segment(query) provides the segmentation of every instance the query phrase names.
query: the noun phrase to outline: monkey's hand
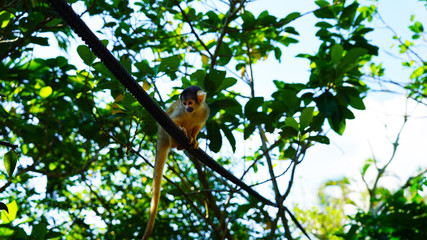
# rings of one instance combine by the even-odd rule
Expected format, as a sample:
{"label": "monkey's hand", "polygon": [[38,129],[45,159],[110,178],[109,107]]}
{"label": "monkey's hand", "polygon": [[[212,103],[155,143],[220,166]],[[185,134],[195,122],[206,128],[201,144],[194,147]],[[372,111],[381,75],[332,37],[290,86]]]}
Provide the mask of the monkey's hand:
{"label": "monkey's hand", "polygon": [[[179,126],[182,131],[183,131],[184,135],[188,137],[188,133],[186,129],[184,127],[180,126]],[[183,150],[184,148],[180,145],[178,145],[177,148],[177,150]],[[191,140],[190,141],[191,143]]]}

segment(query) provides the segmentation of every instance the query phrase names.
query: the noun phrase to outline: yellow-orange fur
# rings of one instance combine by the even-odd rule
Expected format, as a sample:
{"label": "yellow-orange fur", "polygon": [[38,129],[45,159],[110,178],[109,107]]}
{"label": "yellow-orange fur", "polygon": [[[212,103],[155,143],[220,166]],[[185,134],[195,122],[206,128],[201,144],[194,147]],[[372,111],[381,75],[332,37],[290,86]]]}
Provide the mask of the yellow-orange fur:
{"label": "yellow-orange fur", "polygon": [[[187,88],[181,93],[180,98],[169,107],[166,112],[169,116],[183,131],[190,139],[190,147],[194,148],[198,148],[198,143],[196,139],[197,135],[204,125],[209,115],[209,108],[206,103],[205,100],[206,95],[200,87],[192,86]],[[164,168],[168,153],[171,148],[175,148],[182,149],[174,139],[170,137],[168,133],[163,128],[159,127],[156,151],[156,155],[153,178],[152,192],[152,196],[148,222],[142,240],[148,240],[149,237],[153,229],[157,212],[161,189],[161,182]]]}

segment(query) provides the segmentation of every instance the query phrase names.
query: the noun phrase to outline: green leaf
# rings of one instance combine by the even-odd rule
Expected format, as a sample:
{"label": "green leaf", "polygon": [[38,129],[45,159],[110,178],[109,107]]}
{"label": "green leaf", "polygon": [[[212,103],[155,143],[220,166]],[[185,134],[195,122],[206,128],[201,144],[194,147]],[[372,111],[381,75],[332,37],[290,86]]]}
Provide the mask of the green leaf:
{"label": "green leaf", "polygon": [[286,127],[287,126],[291,127],[298,131],[299,129],[299,125],[297,121],[293,118],[291,117],[287,117],[285,120]]}
{"label": "green leaf", "polygon": [[328,137],[320,135],[316,135],[318,136],[311,136],[307,138],[307,140],[314,141],[320,143],[329,145],[330,143],[330,141]]}
{"label": "green leaf", "polygon": [[147,60],[143,60],[134,64],[137,69],[142,72],[146,74],[154,75],[154,73],[153,69],[149,66],[149,62]]}
{"label": "green leaf", "polygon": [[217,90],[217,91],[221,91],[226,89],[236,84],[237,83],[237,79],[230,77],[226,78],[225,78],[218,87]]}
{"label": "green leaf", "polygon": [[47,223],[46,223],[42,221],[34,225],[30,236],[35,238],[36,239],[46,239],[46,236],[48,232],[47,227]]}
{"label": "green leaf", "polygon": [[308,107],[304,109],[303,109],[301,113],[300,120],[300,131],[304,130],[305,128],[309,126],[313,119],[313,117],[314,107]]}
{"label": "green leaf", "polygon": [[335,112],[338,107],[337,101],[336,100],[334,96],[329,92],[324,92],[324,93],[314,99],[314,100],[316,103],[320,113],[324,114],[326,117],[330,117]]}
{"label": "green leaf", "polygon": [[349,105],[350,103],[350,106],[356,109],[361,110],[365,110],[366,108],[364,104],[363,99],[359,97],[354,97],[350,96],[349,98],[350,100]]}
{"label": "green leaf", "polygon": [[339,68],[343,69],[345,72],[350,70],[356,66],[358,63],[359,65],[359,58],[369,52],[367,49],[363,48],[352,48],[351,50],[346,53],[339,65]]}
{"label": "green leaf", "polygon": [[[279,90],[273,93],[272,96],[275,100],[271,102],[271,106],[270,106],[275,113],[276,114],[281,115],[284,111],[289,116],[293,116],[301,105],[301,99],[297,96],[300,89],[297,89],[295,84],[287,84],[283,87],[279,87],[278,86]],[[276,85],[279,82],[275,82]]]}
{"label": "green leaf", "polygon": [[249,138],[255,130],[255,125],[253,124],[248,124],[244,129],[244,138],[245,140]]}
{"label": "green leaf", "polygon": [[[225,79],[226,73],[227,72],[214,69],[208,74],[208,78],[204,79],[204,89],[208,92],[218,93],[219,92],[223,89],[220,88],[221,85],[225,86],[225,87],[231,83],[231,80],[229,80],[230,82],[226,83],[223,84],[223,83]],[[194,75],[190,76],[193,77],[193,76]]]}
{"label": "green leaf", "polygon": [[181,78],[182,88],[184,89],[191,86],[192,85],[191,82],[188,78],[184,77]]}
{"label": "green leaf", "polygon": [[284,152],[284,157],[289,158],[287,159],[291,159],[294,158],[297,152],[292,146],[288,147]]}
{"label": "green leaf", "polygon": [[10,117],[10,114],[4,109],[2,105],[0,105],[0,117],[2,117],[6,118]]}
{"label": "green leaf", "polygon": [[227,65],[230,61],[232,57],[232,52],[228,45],[228,43],[224,42],[223,42],[220,47],[218,53],[218,57],[219,57],[217,62],[219,66],[223,66]]}
{"label": "green leaf", "polygon": [[325,8],[331,5],[330,4],[328,1],[324,0],[316,0],[315,3],[315,4],[321,8]]}
{"label": "green leaf", "polygon": [[412,73],[410,77],[410,79],[418,78],[419,77],[423,75],[425,71],[425,68],[427,69],[427,67],[418,67],[420,68],[415,69]]}
{"label": "green leaf", "polygon": [[251,98],[246,104],[244,110],[245,115],[247,115],[258,112],[258,108],[261,107],[264,102],[264,98],[262,97],[253,97],[255,98]]}
{"label": "green leaf", "polygon": [[318,18],[327,19],[331,19],[335,18],[336,14],[332,11],[332,7],[330,6],[329,2],[322,0],[317,0],[319,1],[315,1],[315,2],[320,8],[314,11],[314,15]]}
{"label": "green leaf", "polygon": [[115,77],[105,65],[101,62],[97,62],[95,63],[94,63],[92,67],[97,71],[103,75],[104,76],[112,79],[116,79]]}
{"label": "green leaf", "polygon": [[250,12],[246,10],[239,16],[242,18],[243,22],[242,27],[245,28],[251,28],[253,27],[255,23],[255,19],[254,15]]}
{"label": "green leaf", "polygon": [[101,40],[101,41],[105,47],[106,46],[107,46],[109,42],[109,40],[105,39]]}
{"label": "green leaf", "polygon": [[29,237],[25,231],[21,228],[17,228],[17,231],[16,229],[13,235],[14,239],[29,239]]}
{"label": "green leaf", "polygon": [[77,48],[77,52],[80,57],[84,62],[86,65],[91,66],[94,61],[96,58],[95,54],[85,45],[79,45]]}
{"label": "green leaf", "polygon": [[265,112],[261,111],[260,112],[256,111],[255,112],[249,111],[251,112],[245,112],[245,116],[253,125],[264,124],[272,124],[274,120],[273,118],[269,118]]}
{"label": "green leaf", "polygon": [[4,28],[9,24],[10,20],[14,18],[15,16],[13,14],[6,11],[1,11],[0,14],[0,28]]}
{"label": "green leaf", "polygon": [[[285,32],[296,35],[300,35],[299,34],[294,27],[286,27],[284,30]],[[295,42],[296,43],[299,41]]]}
{"label": "green leaf", "polygon": [[208,17],[208,21],[205,21],[210,25],[212,26],[210,27],[216,27],[220,22],[221,21],[217,14],[213,11],[208,11],[205,15]]}
{"label": "green leaf", "polygon": [[236,140],[231,130],[224,124],[220,124],[221,129],[225,136],[229,142],[232,148],[233,152],[237,151],[236,150]]}
{"label": "green leaf", "polygon": [[331,127],[337,134],[342,135],[344,132],[346,126],[346,122],[345,119],[340,111],[337,111],[333,116],[328,118],[328,122]]}
{"label": "green leaf", "polygon": [[236,115],[241,115],[242,113],[242,107],[240,103],[234,98],[223,98],[219,99],[216,99],[214,100],[210,103],[209,104],[210,108],[212,106],[218,109],[222,109],[226,111],[227,111],[228,114]]}
{"label": "green leaf", "polygon": [[173,55],[173,56],[162,58],[158,70],[158,72],[175,71],[177,71],[180,64],[182,60],[181,56],[177,55]]}
{"label": "green leaf", "polygon": [[1,216],[2,224],[7,224],[11,222],[16,219],[17,211],[18,211],[18,207],[16,201],[13,201],[9,203],[8,202],[7,207],[10,210],[7,212],[3,211],[1,212]]}
{"label": "green leaf", "polygon": [[9,150],[4,156],[4,164],[7,174],[8,172],[9,177],[11,177],[15,169],[18,159],[17,155],[16,154],[13,150]]}
{"label": "green leaf", "polygon": [[369,6],[363,6],[358,9],[359,13],[360,12],[358,16],[354,22],[354,26],[360,25],[360,24],[363,20],[367,19],[370,21],[372,20],[372,16],[375,12],[376,8],[376,6],[372,4],[372,5],[368,7]]}
{"label": "green leaf", "polygon": [[49,86],[45,86],[47,87],[42,87],[39,92],[39,94],[42,98],[46,98],[50,96],[51,95],[53,91],[51,87]]}
{"label": "green leaf", "polygon": [[[334,131],[339,134],[342,135],[346,126],[344,113],[336,98],[333,94],[329,92],[325,92],[318,97],[314,99],[318,108],[320,113],[327,117],[328,119],[329,124]],[[345,110],[349,110],[346,107]]]}
{"label": "green leaf", "polygon": [[362,98],[351,98],[350,105],[351,106],[356,109],[361,110],[365,110],[366,108],[366,106],[365,106]]}
{"label": "green leaf", "polygon": [[[2,239],[14,239],[10,237],[12,236],[10,235],[12,235],[16,232],[12,229],[7,227],[0,227],[0,237],[2,237]],[[17,238],[15,233],[14,238],[15,239],[20,239],[22,238]]]}
{"label": "green leaf", "polygon": [[51,231],[53,230],[49,231],[47,235],[46,234],[46,239],[60,239],[61,235],[62,237],[63,235],[62,233],[57,231]]}
{"label": "green leaf", "polygon": [[302,15],[298,12],[293,12],[289,14],[282,20],[285,24],[286,24],[292,21],[301,16]]}
{"label": "green leaf", "polygon": [[330,31],[326,29],[323,28],[321,29],[320,30],[316,32],[316,36],[320,38],[320,39],[325,41],[331,38],[332,35]]}
{"label": "green leaf", "polygon": [[343,50],[343,46],[339,44],[334,44],[331,50],[331,60],[335,65],[339,64],[339,63],[342,58]]}
{"label": "green leaf", "polygon": [[317,23],[316,22],[315,26],[321,28],[330,28],[334,27],[333,25],[327,22],[322,21]]}
{"label": "green leaf", "polygon": [[48,39],[49,38],[43,37],[33,37],[32,40],[33,43],[36,44],[43,46],[49,46]]}
{"label": "green leaf", "polygon": [[341,95],[342,93],[343,98],[354,108],[360,110],[365,110],[365,106],[363,102],[363,97],[358,96],[360,95],[360,94],[358,90],[356,88],[352,87],[343,87],[340,92]]}
{"label": "green leaf", "polygon": [[279,47],[275,47],[277,48],[274,48],[274,53],[276,60],[280,61],[279,62],[280,64],[281,60],[282,52],[280,48]]}
{"label": "green leaf", "polygon": [[362,177],[365,176],[366,172],[368,169],[372,164],[372,160],[371,159],[367,159],[369,160],[366,160],[365,165],[363,165],[362,170]]}
{"label": "green leaf", "polygon": [[258,25],[266,26],[269,25],[276,23],[276,17],[273,16],[269,14],[267,10],[265,10],[258,16],[257,21]]}
{"label": "green leaf", "polygon": [[357,11],[359,4],[356,2],[354,2],[348,6],[344,8],[342,12],[339,20],[339,24],[340,24],[342,28],[347,29],[353,25],[353,21]]}
{"label": "green leaf", "polygon": [[210,120],[212,121],[208,121],[206,125],[207,132],[207,136],[210,141],[209,142],[209,149],[214,152],[217,153],[221,149],[222,143],[222,137],[220,132],[220,128],[218,122],[214,120]]}
{"label": "green leaf", "polygon": [[280,133],[285,139],[289,139],[295,137],[299,136],[298,135],[298,129],[297,131],[294,127],[290,127],[285,125],[285,126],[281,128],[282,131]]}
{"label": "green leaf", "polygon": [[120,57],[120,62],[125,69],[129,72],[131,72],[132,64],[132,62],[129,56],[130,55],[125,54]]}
{"label": "green leaf", "polygon": [[191,74],[190,77],[191,81],[196,83],[196,85],[201,86],[203,86],[204,90],[209,92],[209,90],[206,85],[205,82],[206,76],[206,72],[203,70],[197,70],[197,71]]}
{"label": "green leaf", "polygon": [[414,23],[414,25],[409,26],[409,29],[415,33],[422,33],[424,30],[423,25],[419,22],[418,21]]}

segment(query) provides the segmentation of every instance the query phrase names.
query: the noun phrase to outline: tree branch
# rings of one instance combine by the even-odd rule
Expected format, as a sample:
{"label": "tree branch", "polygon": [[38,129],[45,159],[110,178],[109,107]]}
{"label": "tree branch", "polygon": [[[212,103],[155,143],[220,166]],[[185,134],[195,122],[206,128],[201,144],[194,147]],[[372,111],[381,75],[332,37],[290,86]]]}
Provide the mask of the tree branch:
{"label": "tree branch", "polygon": [[226,14],[223,27],[219,37],[218,36],[216,47],[214,53],[211,57],[210,72],[213,70],[217,62],[218,54],[219,56],[219,51],[223,42],[226,32],[227,34],[229,24],[240,9],[242,9],[246,0],[241,0],[240,5],[236,10],[237,1],[230,0],[230,7]]}
{"label": "tree branch", "polygon": [[[402,40],[398,35],[396,31],[388,25],[382,17],[380,13],[377,10],[377,15],[381,21],[386,27],[388,29],[391,31],[395,38],[396,39],[397,39],[400,44],[405,45],[407,48],[421,63],[418,63],[421,65],[425,63],[425,60],[419,55],[414,51],[412,49],[410,46],[406,46],[405,44]],[[408,56],[410,59],[412,58],[408,55]]]}
{"label": "tree branch", "polygon": [[17,145],[11,144],[7,142],[1,141],[0,140],[0,145],[1,145],[12,148],[12,150],[14,150],[19,146]]}
{"label": "tree branch", "polygon": [[[408,118],[407,114],[405,113],[404,117],[404,121],[397,135],[395,140],[392,144],[393,146],[393,150],[389,160],[388,161],[382,168],[379,168],[376,163],[376,160],[374,159],[376,169],[377,169],[378,173],[376,177],[373,185],[372,188],[368,188],[370,200],[369,209],[369,211],[374,211],[374,202],[373,200],[375,196],[379,181],[385,172],[385,171],[389,165],[393,160],[397,151],[397,149],[399,145],[400,136],[407,122]],[[368,186],[365,180],[364,180],[366,185]]]}
{"label": "tree branch", "polygon": [[194,35],[198,41],[203,47],[208,54],[209,54],[210,58],[214,57],[213,56],[209,49],[202,40],[196,32],[192,23],[188,16],[185,12],[181,7],[179,2],[177,0],[173,0],[175,5],[180,9],[181,13],[183,16],[186,22],[189,24],[191,31]]}

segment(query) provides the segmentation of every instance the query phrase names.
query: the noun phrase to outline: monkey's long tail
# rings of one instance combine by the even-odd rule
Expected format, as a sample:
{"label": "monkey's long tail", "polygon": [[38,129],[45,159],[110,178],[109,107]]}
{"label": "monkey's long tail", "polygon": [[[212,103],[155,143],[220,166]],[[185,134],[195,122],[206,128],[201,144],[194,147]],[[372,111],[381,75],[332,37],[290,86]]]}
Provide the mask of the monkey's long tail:
{"label": "monkey's long tail", "polygon": [[143,234],[142,240],[148,240],[149,237],[153,229],[157,212],[161,189],[161,182],[163,174],[163,171],[169,150],[169,146],[164,146],[158,145],[156,152],[156,158],[155,162],[153,179],[152,192],[151,206],[150,207],[149,218],[144,235]]}

